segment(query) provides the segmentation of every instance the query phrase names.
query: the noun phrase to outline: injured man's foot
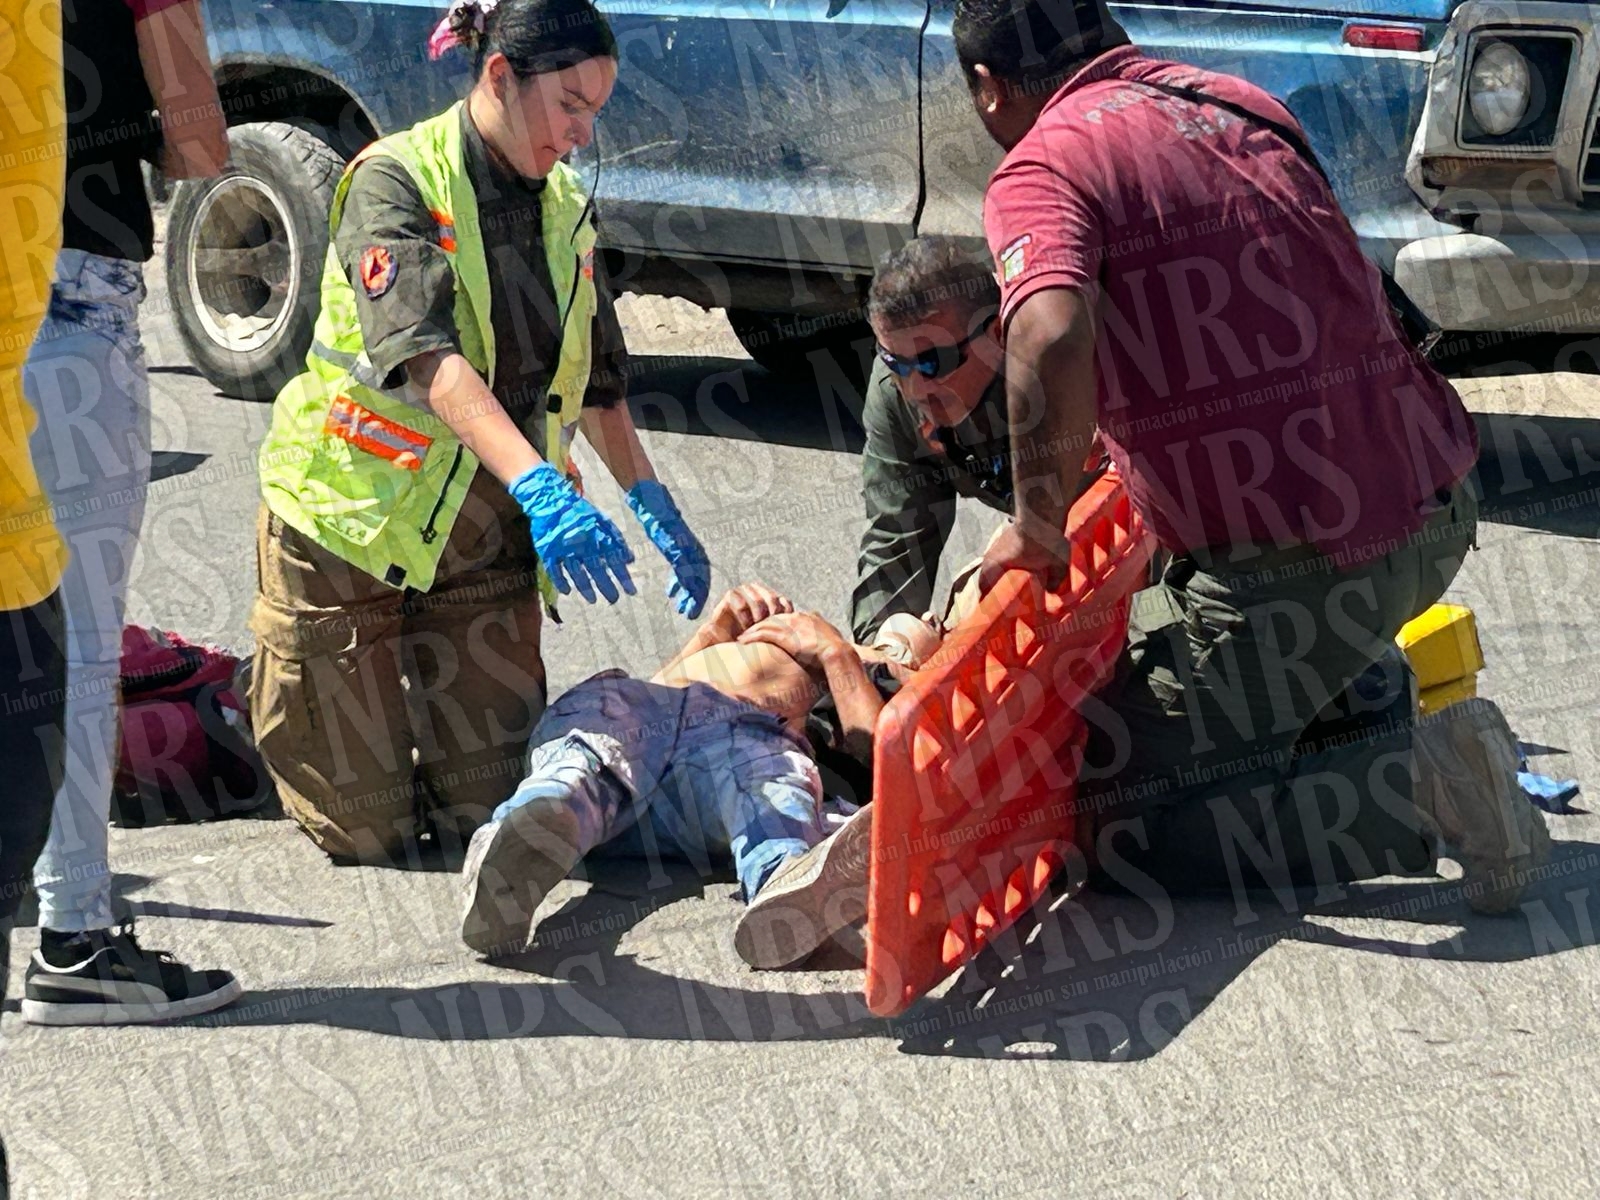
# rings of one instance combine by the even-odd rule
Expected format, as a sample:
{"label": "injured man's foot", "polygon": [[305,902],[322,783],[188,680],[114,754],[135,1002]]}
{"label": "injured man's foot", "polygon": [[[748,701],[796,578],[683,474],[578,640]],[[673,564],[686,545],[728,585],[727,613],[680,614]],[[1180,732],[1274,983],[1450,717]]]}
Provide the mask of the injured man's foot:
{"label": "injured man's foot", "polygon": [[[705,872],[732,866],[748,908],[735,935],[736,952],[753,967],[772,968],[795,964],[864,914],[870,817],[872,730],[887,696],[939,646],[944,628],[933,618],[909,622],[881,647],[855,646],[817,614],[798,613],[787,599],[761,584],[745,584],[722,597],[710,618],[649,682],[611,670],[585,680],[551,704],[533,733],[529,772],[515,793],[473,837],[464,869],[462,939],[489,957],[520,952],[533,938],[540,907],[552,889],[589,853],[684,859]],[[820,759],[854,798],[825,795]]]}

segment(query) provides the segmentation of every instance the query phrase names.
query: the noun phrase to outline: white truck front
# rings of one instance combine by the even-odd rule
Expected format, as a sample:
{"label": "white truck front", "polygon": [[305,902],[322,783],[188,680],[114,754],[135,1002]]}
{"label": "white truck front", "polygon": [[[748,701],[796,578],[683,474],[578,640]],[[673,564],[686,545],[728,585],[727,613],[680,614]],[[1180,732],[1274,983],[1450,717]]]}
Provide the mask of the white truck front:
{"label": "white truck front", "polygon": [[1407,164],[1407,182],[1434,215],[1460,231],[1416,240],[1399,250],[1394,277],[1429,315],[1446,330],[1600,332],[1600,146],[1596,145],[1597,90],[1600,86],[1600,43],[1596,37],[1597,6],[1558,2],[1492,3],[1469,0],[1454,11],[1432,66],[1426,107]]}

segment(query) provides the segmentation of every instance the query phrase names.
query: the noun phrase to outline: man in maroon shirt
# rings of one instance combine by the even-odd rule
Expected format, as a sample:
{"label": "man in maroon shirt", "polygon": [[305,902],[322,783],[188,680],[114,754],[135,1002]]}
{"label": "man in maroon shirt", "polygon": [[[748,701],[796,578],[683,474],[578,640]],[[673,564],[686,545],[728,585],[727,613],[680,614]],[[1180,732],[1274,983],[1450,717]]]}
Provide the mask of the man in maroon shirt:
{"label": "man in maroon shirt", "polygon": [[[1404,339],[1371,266],[1285,107],[1245,81],[1143,56],[1096,0],[959,0],[952,34],[981,120],[1007,153],[986,194],[985,229],[999,270],[1017,517],[985,557],[984,586],[1016,566],[1059,580],[1068,552],[1061,532],[1090,436],[1098,429],[1137,506],[1172,557],[1161,586],[1141,595],[1119,675],[1105,697],[1117,718],[1096,733],[1084,782],[1084,841],[1102,875],[1128,863],[1175,887],[1286,886],[1421,869],[1431,862],[1432,842],[1410,801],[1409,740],[1318,750],[1307,737],[1411,688],[1392,642],[1400,626],[1443,594],[1473,541],[1477,506],[1465,480],[1478,454],[1474,427],[1455,392]],[[1531,849],[1510,837],[1497,868],[1525,863]]]}

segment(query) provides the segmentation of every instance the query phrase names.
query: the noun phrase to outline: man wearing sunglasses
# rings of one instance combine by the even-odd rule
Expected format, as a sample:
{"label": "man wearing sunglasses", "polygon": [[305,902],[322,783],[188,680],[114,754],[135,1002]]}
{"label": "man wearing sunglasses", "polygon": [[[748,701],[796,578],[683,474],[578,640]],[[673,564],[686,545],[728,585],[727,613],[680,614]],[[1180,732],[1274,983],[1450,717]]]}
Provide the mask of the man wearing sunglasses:
{"label": "man wearing sunglasses", "polygon": [[877,360],[867,389],[864,414],[863,490],[869,525],[862,539],[851,609],[852,632],[858,641],[868,641],[885,620],[898,612],[921,616],[931,605],[939,561],[953,526],[957,497],[966,496],[1006,514],[1012,505],[1009,438],[998,334],[999,290],[988,255],[948,237],[925,235],[885,257],[868,294],[868,316],[878,343]]}

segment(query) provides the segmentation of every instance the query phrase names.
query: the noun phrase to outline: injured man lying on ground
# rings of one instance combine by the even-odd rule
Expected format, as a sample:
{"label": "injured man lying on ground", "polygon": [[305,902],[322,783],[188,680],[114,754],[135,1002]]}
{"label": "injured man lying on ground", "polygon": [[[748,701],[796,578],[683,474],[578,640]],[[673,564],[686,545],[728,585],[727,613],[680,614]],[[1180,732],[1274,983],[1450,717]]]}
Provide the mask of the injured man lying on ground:
{"label": "injured man lying on ground", "polygon": [[520,787],[472,838],[464,868],[462,937],[469,946],[488,957],[521,952],[533,935],[538,908],[551,890],[590,852],[687,860],[704,871],[732,865],[747,906],[735,933],[735,948],[749,966],[770,969],[794,964],[865,914],[870,825],[872,731],[887,696],[939,647],[945,626],[933,615],[887,621],[874,647],[856,646],[816,614],[795,612],[792,602],[762,584],[733,588],[676,656],[647,682],[611,669],[582,682],[551,704],[532,734],[529,769]]}

